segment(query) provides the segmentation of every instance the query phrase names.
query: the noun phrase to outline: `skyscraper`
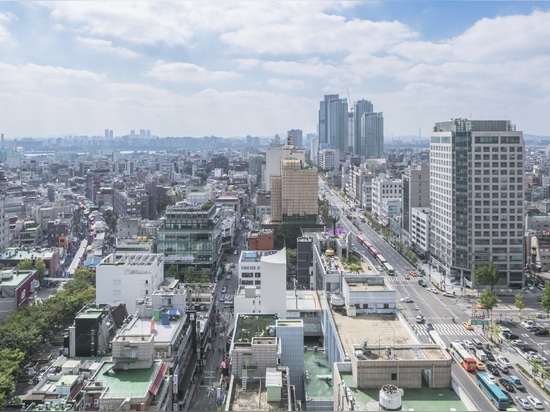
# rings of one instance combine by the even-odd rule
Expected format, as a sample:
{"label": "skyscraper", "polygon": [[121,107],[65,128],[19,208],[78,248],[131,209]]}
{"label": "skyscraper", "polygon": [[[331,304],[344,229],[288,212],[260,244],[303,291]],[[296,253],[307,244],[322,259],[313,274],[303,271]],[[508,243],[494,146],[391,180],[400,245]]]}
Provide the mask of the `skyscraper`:
{"label": "skyscraper", "polygon": [[381,158],[384,154],[384,120],[382,112],[364,112],[361,118],[361,145],[365,150],[361,154],[368,158]]}
{"label": "skyscraper", "polygon": [[510,121],[454,119],[450,121],[436,123],[431,137],[430,148],[430,196],[431,220],[430,251],[433,260],[448,277],[462,279],[465,287],[478,287],[474,271],[493,262],[499,270],[501,278],[499,283],[508,287],[521,287],[523,279],[523,208],[524,196],[523,181],[524,149],[523,133],[515,130],[515,126]]}
{"label": "skyscraper", "polygon": [[361,128],[361,122],[363,114],[367,113],[371,113],[374,111],[372,103],[367,100],[363,99],[354,103],[353,116],[353,153],[357,155],[364,155],[366,148],[364,140],[362,139]]}
{"label": "skyscraper", "polygon": [[342,154],[348,152],[348,106],[347,99],[340,99],[338,95],[325,95],[324,100],[320,102],[319,117],[319,143],[329,143],[333,149],[338,149]]}

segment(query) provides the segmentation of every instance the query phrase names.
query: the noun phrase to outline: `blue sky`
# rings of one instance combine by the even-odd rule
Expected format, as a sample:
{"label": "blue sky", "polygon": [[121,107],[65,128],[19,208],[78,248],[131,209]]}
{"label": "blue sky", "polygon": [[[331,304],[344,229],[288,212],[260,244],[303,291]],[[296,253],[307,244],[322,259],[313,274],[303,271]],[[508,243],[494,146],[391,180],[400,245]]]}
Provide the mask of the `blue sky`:
{"label": "blue sky", "polygon": [[0,2],[0,130],[8,139],[27,136],[102,135],[105,128],[113,129],[116,136],[126,134],[132,129],[149,129],[158,136],[273,136],[297,128],[307,133],[316,132],[318,106],[324,94],[336,94],[356,100],[364,98],[373,101],[375,110],[384,112],[386,137],[422,134],[426,137],[434,123],[456,117],[479,119],[509,119],[527,134],[550,135],[546,112],[550,106],[550,2],[508,1],[268,1],[181,1],[86,1]]}

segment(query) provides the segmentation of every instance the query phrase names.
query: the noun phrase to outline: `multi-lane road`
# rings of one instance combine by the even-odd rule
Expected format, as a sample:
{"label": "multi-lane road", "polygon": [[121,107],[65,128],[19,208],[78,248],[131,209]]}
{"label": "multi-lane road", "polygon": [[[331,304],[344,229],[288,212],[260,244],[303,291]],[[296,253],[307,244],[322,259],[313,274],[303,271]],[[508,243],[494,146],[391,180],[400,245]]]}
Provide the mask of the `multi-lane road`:
{"label": "multi-lane road", "polygon": [[[395,276],[384,275],[386,281],[396,292],[398,301],[404,297],[412,297],[412,303],[398,302],[402,314],[412,325],[420,341],[430,342],[425,325],[429,323],[441,336],[447,346],[453,341],[469,340],[475,337],[486,343],[481,326],[476,326],[474,330],[467,330],[461,323],[470,319],[475,310],[476,300],[462,296],[460,291],[456,290],[456,297],[443,297],[442,290],[435,293],[419,285],[416,276],[406,279],[403,275],[409,272],[414,267],[406,260],[374,230],[368,224],[360,222],[358,213],[353,211],[353,205],[345,201],[320,181],[320,195],[330,202],[331,206],[340,210],[340,223],[348,233],[351,232],[350,241],[353,250],[371,262],[373,267],[378,266],[365,247],[355,242],[355,235],[362,233],[395,269]],[[478,389],[473,376],[457,365],[453,365],[453,378],[475,403],[479,410],[494,410],[493,406],[482,392]],[[493,312],[494,319],[508,319],[517,314],[517,309],[513,307],[514,297],[502,299]],[[528,364],[515,349],[505,344],[498,348],[493,348],[495,355],[506,355],[513,363]],[[533,347],[540,348],[543,355],[550,354],[545,348],[546,337],[535,337],[523,331],[521,338],[529,342]],[[525,396],[531,395],[543,400],[546,409],[550,409],[550,403],[537,386],[527,383],[527,393],[511,394]],[[536,311],[538,302],[534,293],[528,290],[525,294],[525,301],[528,306],[523,312],[531,313]],[[438,272],[430,272],[426,266],[424,279],[435,284],[445,284],[444,280]],[[424,316],[425,324],[417,324],[414,319],[419,314]],[[485,311],[478,311],[479,315],[486,315]],[[517,371],[513,371],[518,375],[523,376]],[[352,220],[347,218],[351,214]],[[450,293],[454,290],[449,288]]]}

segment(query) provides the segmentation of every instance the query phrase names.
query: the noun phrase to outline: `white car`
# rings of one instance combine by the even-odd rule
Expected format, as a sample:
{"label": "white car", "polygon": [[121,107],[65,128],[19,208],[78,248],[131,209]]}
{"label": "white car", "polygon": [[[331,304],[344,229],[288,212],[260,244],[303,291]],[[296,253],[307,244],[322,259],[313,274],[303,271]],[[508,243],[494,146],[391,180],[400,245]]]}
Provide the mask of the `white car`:
{"label": "white car", "polygon": [[227,287],[224,286],[221,290],[221,293],[226,293],[227,291]]}
{"label": "white car", "polygon": [[516,398],[517,403],[525,410],[532,410],[532,407],[528,400],[524,397],[518,396]]}
{"label": "white car", "polygon": [[527,399],[535,409],[540,410],[544,410],[544,406],[540,400],[539,399],[532,396],[528,396]]}
{"label": "white car", "polygon": [[487,374],[486,376],[487,380],[488,380],[494,384],[496,385],[498,384],[497,380],[493,375]]}
{"label": "white car", "polygon": [[503,356],[498,356],[496,359],[498,363],[499,363],[504,366],[508,368],[511,368],[512,366],[511,362],[505,357]]}
{"label": "white car", "polygon": [[435,294],[438,294],[438,292],[436,288],[430,287],[432,288],[428,288],[426,289]]}
{"label": "white car", "polygon": [[516,339],[516,340],[511,341],[512,345],[519,347],[527,346],[528,344],[528,343],[520,339]]}
{"label": "white car", "polygon": [[522,322],[521,321],[520,325],[526,328],[527,327],[531,326],[535,326],[536,324],[537,323],[531,320],[527,320]]}
{"label": "white car", "polygon": [[450,292],[444,292],[442,295],[446,297],[448,297],[455,298],[455,294]]}
{"label": "white car", "polygon": [[407,296],[408,297],[404,297],[400,299],[400,302],[411,303],[413,302],[413,299],[411,297]]}
{"label": "white car", "polygon": [[463,342],[463,346],[467,349],[470,350],[474,350],[476,349],[475,345],[472,341],[468,340],[464,340]]}

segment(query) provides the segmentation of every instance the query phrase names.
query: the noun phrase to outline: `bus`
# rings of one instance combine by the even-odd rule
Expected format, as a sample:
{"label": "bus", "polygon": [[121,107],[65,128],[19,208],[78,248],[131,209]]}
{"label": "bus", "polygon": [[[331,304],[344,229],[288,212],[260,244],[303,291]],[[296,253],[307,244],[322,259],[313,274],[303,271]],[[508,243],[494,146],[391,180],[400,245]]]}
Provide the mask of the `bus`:
{"label": "bus", "polygon": [[468,371],[477,371],[477,363],[476,359],[469,354],[458,342],[451,342],[451,354],[462,367]]}
{"label": "bus", "polygon": [[510,402],[508,398],[497,385],[488,379],[488,374],[484,372],[479,372],[476,377],[476,381],[478,385],[488,397],[495,406],[499,410],[503,411],[510,407]]}
{"label": "bus", "polygon": [[433,343],[434,343],[440,346],[442,350],[447,351],[447,347],[445,343],[437,331],[433,330],[429,330],[431,331],[428,331],[428,334]]}
{"label": "bus", "polygon": [[384,269],[390,276],[394,276],[395,272],[393,266],[386,261],[382,264],[382,265]]}
{"label": "bus", "polygon": [[365,246],[367,242],[366,238],[363,235],[359,234],[355,236],[358,243]]}

